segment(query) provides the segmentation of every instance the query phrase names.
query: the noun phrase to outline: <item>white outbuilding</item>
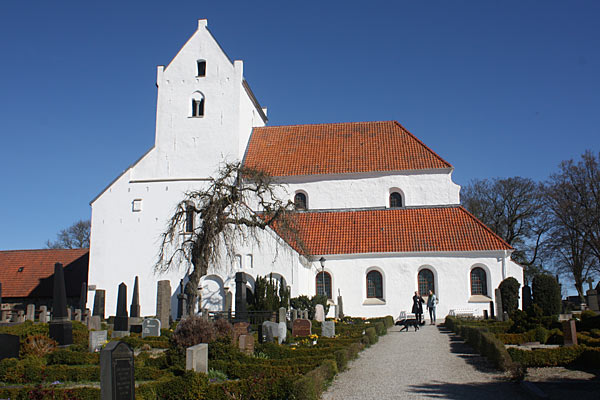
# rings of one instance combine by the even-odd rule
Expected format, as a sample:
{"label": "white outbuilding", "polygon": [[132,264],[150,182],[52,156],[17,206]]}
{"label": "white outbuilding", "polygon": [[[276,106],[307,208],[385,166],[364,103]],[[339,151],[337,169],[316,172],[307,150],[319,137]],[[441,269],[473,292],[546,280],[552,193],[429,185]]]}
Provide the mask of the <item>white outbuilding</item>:
{"label": "white outbuilding", "polygon": [[[242,61],[231,61],[208,30],[206,20],[200,20],[196,31],[167,66],[159,66],[157,72],[158,97],[155,145],[120,175],[91,202],[92,216],[89,287],[106,290],[106,315],[115,314],[118,283],[125,282],[131,289],[135,278],[139,276],[142,315],[155,315],[157,280],[169,279],[173,288],[172,311],[176,310],[176,296],[187,266],[162,276],[155,275],[153,270],[162,233],[176,206],[187,191],[202,187],[224,161],[241,160],[246,166],[262,170],[276,178],[287,189],[279,195],[295,202],[298,209],[296,216],[303,242],[312,255],[310,259],[300,256],[294,247],[280,242],[273,231],[265,231],[260,246],[250,240],[237,246],[234,257],[223,258],[222,265],[215,265],[201,281],[202,307],[217,311],[224,310],[226,293],[235,291],[235,272],[245,272],[251,292],[256,277],[271,274],[291,289],[292,296],[325,293],[334,304],[339,293],[343,296],[345,315],[370,317],[397,314],[410,310],[415,290],[426,296],[430,289],[437,294],[439,319],[454,309],[470,309],[480,316],[494,298],[494,290],[504,278],[513,277],[523,284],[523,268],[510,259],[512,248],[460,205],[460,187],[452,181],[453,167],[396,121],[361,122],[285,126],[267,126],[266,108],[262,108],[244,78]],[[91,290],[89,301],[92,305],[94,294]]]}

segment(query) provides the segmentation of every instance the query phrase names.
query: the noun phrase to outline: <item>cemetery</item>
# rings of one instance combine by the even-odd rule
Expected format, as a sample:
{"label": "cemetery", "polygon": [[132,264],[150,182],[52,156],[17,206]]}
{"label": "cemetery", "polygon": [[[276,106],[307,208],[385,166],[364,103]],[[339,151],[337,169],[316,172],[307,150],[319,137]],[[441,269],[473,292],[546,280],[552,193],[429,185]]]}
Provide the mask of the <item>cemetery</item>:
{"label": "cemetery", "polygon": [[[0,398],[21,399],[214,399],[279,399],[283,398],[318,399],[329,381],[365,348],[375,343],[394,323],[393,317],[367,319],[339,316],[334,319],[325,319],[326,309],[317,299],[291,299],[291,304],[307,304],[308,309],[289,309],[285,307],[263,311],[238,309],[238,315],[211,315],[206,311],[162,324],[159,318],[138,316],[139,292],[135,287],[131,307],[125,304],[127,287],[123,283],[119,287],[116,315],[105,320],[101,294],[94,302],[94,312],[67,308],[61,264],[56,264],[52,312],[33,310],[33,318],[3,323],[0,327]],[[277,301],[270,305],[280,305],[281,299],[274,295]]]}
{"label": "cemetery", "polygon": [[[465,339],[473,348],[486,357],[499,369],[511,372],[515,378],[522,379],[529,367],[552,367],[561,366],[584,370],[600,370],[600,315],[598,311],[596,293],[591,286],[587,293],[587,304],[581,304],[582,311],[560,314],[565,305],[561,303],[559,286],[554,277],[542,276],[534,278],[532,288],[525,286],[519,290],[519,285],[503,281],[496,293],[497,303],[490,302],[490,310],[483,319],[465,315],[448,315],[445,320],[445,326]],[[522,309],[518,309],[519,291],[522,297]]]}

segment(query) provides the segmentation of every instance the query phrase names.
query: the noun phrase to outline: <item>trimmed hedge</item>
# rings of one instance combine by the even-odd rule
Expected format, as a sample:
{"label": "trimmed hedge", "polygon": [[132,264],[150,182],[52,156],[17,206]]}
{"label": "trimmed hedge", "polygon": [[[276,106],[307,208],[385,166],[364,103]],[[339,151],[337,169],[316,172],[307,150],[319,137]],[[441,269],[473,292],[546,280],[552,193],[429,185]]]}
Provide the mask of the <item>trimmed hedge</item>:
{"label": "trimmed hedge", "polygon": [[600,368],[600,349],[596,348],[590,348],[583,345],[576,346],[562,347],[551,349],[524,350],[516,348],[509,348],[508,351],[514,361],[518,362],[526,367],[541,367],[577,365],[588,368]]}
{"label": "trimmed hedge", "polygon": [[83,400],[96,400],[100,398],[100,389],[98,388],[84,387],[67,389],[58,387],[43,387],[8,388],[0,388],[0,398],[4,399],[19,400],[29,400],[33,399],[46,400],[70,400],[74,399]]}

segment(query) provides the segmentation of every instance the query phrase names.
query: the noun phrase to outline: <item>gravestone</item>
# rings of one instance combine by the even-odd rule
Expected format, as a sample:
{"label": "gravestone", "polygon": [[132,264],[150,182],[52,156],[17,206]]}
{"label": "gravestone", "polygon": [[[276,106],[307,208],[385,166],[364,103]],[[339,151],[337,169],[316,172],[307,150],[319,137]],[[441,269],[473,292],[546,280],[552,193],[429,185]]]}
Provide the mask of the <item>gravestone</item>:
{"label": "gravestone", "polygon": [[15,322],[21,323],[25,322],[25,315],[23,310],[19,310],[17,313],[17,321]]}
{"label": "gravestone", "polygon": [[68,307],[67,310],[67,318],[68,320],[72,320],[72,311],[71,307]]}
{"label": "gravestone", "polygon": [[322,322],[325,320],[324,308],[322,304],[317,304],[315,308],[315,318],[313,318],[317,321]]}
{"label": "gravestone", "polygon": [[157,298],[156,317],[160,320],[161,326],[167,330],[170,326],[171,304],[171,288],[169,280],[162,280],[157,282]]}
{"label": "gravestone", "polygon": [[104,289],[97,289],[95,292],[93,310],[93,315],[95,316],[99,316],[101,320],[105,320],[105,295],[106,293]]}
{"label": "gravestone", "polygon": [[279,322],[277,331],[278,343],[281,344],[286,340],[287,334],[287,326],[286,322]]}
{"label": "gravestone", "polygon": [[344,317],[343,306],[343,301],[340,290],[338,288],[337,306],[338,304],[338,314],[339,318],[343,318]]}
{"label": "gravestone", "polygon": [[96,352],[101,350],[103,345],[108,342],[108,335],[106,330],[100,331],[89,331],[89,352]]}
{"label": "gravestone", "polygon": [[292,336],[295,337],[299,337],[310,336],[312,333],[311,329],[312,327],[311,321],[307,319],[297,319],[293,322],[292,329]]}
{"label": "gravestone", "polygon": [[229,312],[231,312],[232,311],[233,295],[229,289],[230,288],[225,288],[225,306],[224,311]]}
{"label": "gravestone", "polygon": [[82,282],[81,290],[80,294],[79,309],[81,310],[85,310],[86,308],[87,302],[87,298],[88,290],[86,282]]}
{"label": "gravestone", "polygon": [[68,319],[67,308],[67,301],[63,267],[61,263],[56,263],[55,265],[53,283],[53,306],[52,319],[49,324],[49,336],[58,342],[62,346],[70,345],[73,343],[72,334],[72,322]]}
{"label": "gravestone", "polygon": [[298,318],[298,310],[294,309],[292,311],[292,321]]}
{"label": "gravestone", "polygon": [[235,295],[235,317],[236,321],[247,321],[247,316],[246,283],[246,275],[242,272],[237,272],[235,276],[235,282],[236,286]]}
{"label": "gravestone", "polygon": [[265,342],[265,334],[262,323],[257,326],[257,329],[258,343],[262,343],[261,344]]}
{"label": "gravestone", "polygon": [[578,344],[577,340],[576,331],[576,324],[574,320],[571,320],[562,322],[563,334],[564,346],[572,346]]}
{"label": "gravestone", "polygon": [[140,316],[139,290],[139,280],[137,275],[135,278],[132,298],[132,302],[130,308],[130,317],[135,318],[139,318]]}
{"label": "gravestone", "polygon": [[505,311],[503,311],[503,316],[502,321],[507,322],[505,321],[509,321],[509,316],[507,312]]}
{"label": "gravestone", "polygon": [[324,321],[322,324],[322,329],[321,336],[330,338],[335,337],[335,322],[333,321]]}
{"label": "gravestone", "polygon": [[130,333],[137,333],[141,334],[143,329],[142,325],[143,319],[143,318],[138,317],[132,318],[130,317],[128,322],[129,324],[128,328]]}
{"label": "gravestone", "polygon": [[589,284],[589,288],[586,293],[587,295],[587,304],[589,309],[596,312],[600,310],[599,308],[599,304],[597,291],[593,289],[593,279],[589,278],[588,277],[587,283]]}
{"label": "gravestone", "polygon": [[82,318],[82,313],[80,309],[75,309],[74,316],[74,320],[80,322],[81,322]]}
{"label": "gravestone", "polygon": [[335,305],[332,305],[334,312],[334,318],[337,319],[339,318],[338,307],[338,306],[334,304]]}
{"label": "gravestone", "polygon": [[0,360],[7,358],[19,358],[20,344],[20,340],[19,336],[7,334],[0,334]]}
{"label": "gravestone", "polygon": [[0,281],[0,311],[2,307],[2,285]]}
{"label": "gravestone", "polygon": [[145,318],[142,323],[142,338],[155,336],[157,337],[161,335],[160,328],[161,330],[161,321],[156,318]]}
{"label": "gravestone", "polygon": [[490,317],[491,319],[495,319],[495,311],[494,302],[492,301],[489,302],[490,312]]}
{"label": "gravestone", "polygon": [[182,293],[181,293],[177,295],[178,302],[177,305],[177,320],[181,320],[187,316],[187,295]]}
{"label": "gravestone", "polygon": [[522,288],[522,310],[527,310],[532,304],[532,296],[531,287],[525,284]]}
{"label": "gravestone", "polygon": [[559,314],[558,319],[559,322],[571,320],[573,316],[571,313],[567,313],[569,314]]}
{"label": "gravestone", "polygon": [[279,336],[278,335],[279,324],[269,321],[264,321],[262,325],[262,333],[264,337],[266,342],[273,342],[275,337]]}
{"label": "gravestone", "polygon": [[483,312],[484,320],[488,320],[489,318],[488,310],[483,310]]}
{"label": "gravestone", "polygon": [[118,341],[113,341],[108,343],[100,353],[100,378],[101,400],[124,400],[135,399],[134,364],[134,360],[133,351],[128,344]]}
{"label": "gravestone", "polygon": [[190,347],[186,349],[186,370],[192,370],[196,372],[207,373],[208,371],[208,344],[204,343],[201,343],[194,346]]}
{"label": "gravestone", "polygon": [[11,311],[9,310],[3,310],[5,309],[1,310],[1,322],[7,323],[10,322],[11,316]]}
{"label": "gravestone", "polygon": [[249,331],[250,324],[247,322],[237,322],[233,324],[233,343],[236,344],[240,335],[247,335]]}
{"label": "gravestone", "polygon": [[249,355],[253,355],[254,353],[254,335],[244,334],[239,336],[238,348],[243,352]]}
{"label": "gravestone", "polygon": [[118,291],[117,304],[116,315],[114,319],[113,337],[118,337],[127,336],[129,331],[127,307],[126,305],[127,297],[127,288],[126,284],[122,282],[119,286]]}
{"label": "gravestone", "polygon": [[30,321],[34,321],[35,319],[35,305],[33,304],[28,304],[27,307],[26,320]]}
{"label": "gravestone", "polygon": [[280,307],[278,311],[278,322],[286,322],[287,318],[287,309],[284,307]]}
{"label": "gravestone", "polygon": [[499,288],[495,289],[495,294],[496,314],[498,319],[501,320],[503,319],[503,310],[501,292]]}
{"label": "gravestone", "polygon": [[91,330],[100,330],[101,328],[101,323],[100,316],[95,315],[90,318],[90,322],[88,326],[88,329]]}
{"label": "gravestone", "polygon": [[209,311],[207,308],[203,308],[201,312],[201,316],[204,321],[209,321],[210,316]]}
{"label": "gravestone", "polygon": [[47,323],[48,321],[48,315],[47,306],[43,305],[40,307],[39,321],[42,323]]}

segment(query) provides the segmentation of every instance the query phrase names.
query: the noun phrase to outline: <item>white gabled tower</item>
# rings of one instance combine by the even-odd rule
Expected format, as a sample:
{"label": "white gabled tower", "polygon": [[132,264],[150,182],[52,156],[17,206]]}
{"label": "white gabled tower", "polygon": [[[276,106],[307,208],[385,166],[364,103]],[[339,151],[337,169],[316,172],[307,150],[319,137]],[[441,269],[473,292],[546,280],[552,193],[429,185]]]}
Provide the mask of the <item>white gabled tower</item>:
{"label": "white gabled tower", "polygon": [[[265,113],[256,100],[243,76],[243,61],[231,61],[208,30],[206,19],[198,21],[198,28],[167,66],[159,66],[157,70],[157,108],[155,145],[135,163],[128,168],[92,201],[92,234],[91,238],[89,284],[106,290],[106,314],[111,315],[115,312],[117,285],[122,281],[132,287],[135,276],[140,276],[140,286],[142,314],[151,315],[155,313],[156,298],[147,294],[156,293],[156,280],[171,279],[172,289],[177,287],[181,273],[159,278],[152,274],[160,236],[176,204],[183,199],[185,192],[196,188],[217,170],[222,161],[242,160],[253,127],[264,126],[267,120]],[[88,299],[92,305],[94,292],[90,291]]]}
{"label": "white gabled tower", "polygon": [[168,65],[157,67],[157,83],[158,88],[155,149],[136,166],[133,177],[136,181],[159,178],[178,179],[206,177],[214,173],[220,162],[227,160],[231,161],[242,158],[253,126],[265,126],[266,116],[255,99],[243,77],[243,62],[238,60],[232,63],[207,28],[207,20],[203,19],[198,22],[198,28]]}

